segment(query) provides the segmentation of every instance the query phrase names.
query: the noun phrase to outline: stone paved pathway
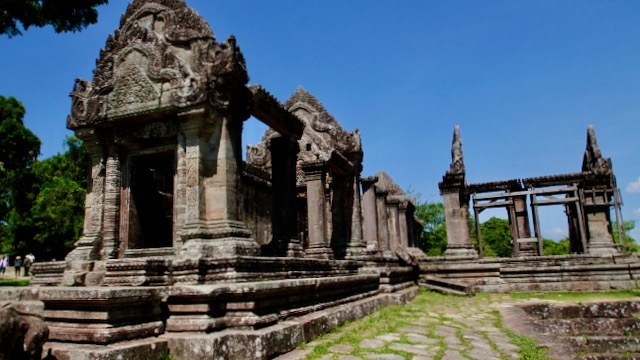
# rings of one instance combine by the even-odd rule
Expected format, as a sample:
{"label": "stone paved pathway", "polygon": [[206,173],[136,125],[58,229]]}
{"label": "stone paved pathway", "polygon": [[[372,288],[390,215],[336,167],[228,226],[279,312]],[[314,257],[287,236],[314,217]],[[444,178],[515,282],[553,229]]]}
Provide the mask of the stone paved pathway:
{"label": "stone paved pathway", "polygon": [[498,308],[513,300],[507,295],[491,295],[483,294],[472,297],[460,297],[446,296],[429,292],[423,292],[408,305],[385,308],[371,315],[348,324],[287,354],[280,356],[278,360],[316,359],[327,360],[348,360],[365,359],[369,360],[438,359],[447,360],[470,359],[486,360],[491,359],[517,359],[519,347],[511,343],[510,332],[502,324],[502,318]]}

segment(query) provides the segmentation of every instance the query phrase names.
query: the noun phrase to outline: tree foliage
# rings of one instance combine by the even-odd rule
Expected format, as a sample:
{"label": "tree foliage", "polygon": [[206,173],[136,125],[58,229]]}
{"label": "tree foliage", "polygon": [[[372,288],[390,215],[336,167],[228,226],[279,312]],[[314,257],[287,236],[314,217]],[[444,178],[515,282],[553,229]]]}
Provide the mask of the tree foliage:
{"label": "tree foliage", "polygon": [[429,256],[439,256],[443,255],[447,245],[447,239],[444,208],[443,203],[429,203],[426,202],[417,204],[415,213],[418,218],[423,222],[424,228],[420,238],[419,247],[421,249]]}
{"label": "tree foliage", "polygon": [[550,239],[543,239],[543,255],[547,256],[556,255],[566,255],[570,254],[570,238],[565,238],[557,242]]}
{"label": "tree foliage", "polygon": [[623,251],[635,253],[640,251],[640,246],[636,242],[629,234],[633,230],[635,229],[635,221],[631,220],[632,221],[623,221],[622,226],[622,239],[619,239],[617,228],[617,222],[613,222],[612,229],[613,227],[613,236],[615,243],[621,244]]}
{"label": "tree foliage", "polygon": [[483,244],[483,250],[484,256],[510,257],[512,255],[511,236],[509,221],[507,220],[493,217],[481,224],[481,232]]}
{"label": "tree foliage", "polygon": [[65,153],[56,155],[37,164],[35,171],[38,180],[39,188],[31,212],[31,224],[34,229],[34,235],[29,248],[38,248],[46,258],[62,258],[71,250],[74,243],[82,234],[84,215],[84,203],[86,183],[86,173],[88,166],[88,156],[79,139],[74,137],[67,137],[65,144],[67,149]]}
{"label": "tree foliage", "polygon": [[40,150],[40,139],[23,125],[23,117],[26,111],[22,104],[14,98],[0,96],[0,150],[0,200],[0,251],[6,252],[13,239],[13,234],[21,232],[25,216],[29,212],[33,199],[33,191],[35,184],[35,177],[33,168]]}
{"label": "tree foliage", "polygon": [[33,252],[39,259],[61,258],[69,251],[82,232],[88,156],[80,140],[74,137],[67,138],[65,144],[66,152],[41,161],[36,160],[40,147],[40,139],[23,125],[24,107],[17,99],[0,97],[0,146],[3,150],[0,155],[0,252],[12,255]]}
{"label": "tree foliage", "polygon": [[81,30],[89,25],[97,22],[98,16],[96,7],[108,3],[108,0],[2,0],[2,4],[0,14],[0,34],[8,34],[10,37],[22,34],[19,24],[25,30],[32,26],[37,27],[43,27],[51,24],[57,33]]}

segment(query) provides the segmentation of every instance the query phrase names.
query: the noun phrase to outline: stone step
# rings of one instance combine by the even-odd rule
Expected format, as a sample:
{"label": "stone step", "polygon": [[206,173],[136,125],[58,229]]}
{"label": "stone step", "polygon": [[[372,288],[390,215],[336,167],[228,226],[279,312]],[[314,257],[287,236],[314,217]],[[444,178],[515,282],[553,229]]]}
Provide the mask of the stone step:
{"label": "stone step", "polygon": [[469,296],[469,294],[465,292],[456,290],[446,287],[430,284],[425,283],[421,283],[420,286],[421,288],[437,292],[448,295],[465,296]]}
{"label": "stone step", "polygon": [[558,319],[536,320],[536,323],[540,324],[546,331],[554,334],[566,336],[569,335],[577,336],[586,335],[597,335],[606,334],[609,336],[624,336],[640,334],[640,319],[636,318],[579,318],[575,319]]}
{"label": "stone step", "polygon": [[601,353],[597,354],[585,354],[577,357],[578,360],[629,360],[640,359],[640,353],[626,353],[622,354],[610,353]]}
{"label": "stone step", "polygon": [[640,337],[618,336],[572,336],[567,338],[573,349],[578,353],[636,353],[640,352]]}
{"label": "stone step", "polygon": [[432,285],[438,287],[447,288],[459,292],[464,293],[467,295],[473,294],[471,287],[461,282],[450,279],[442,278],[430,275],[427,275],[421,279],[421,284],[425,284]]}
{"label": "stone step", "polygon": [[640,301],[621,301],[597,302],[582,304],[564,304],[542,303],[526,304],[522,306],[523,310],[536,319],[565,319],[588,318],[628,318],[637,316],[640,312]]}

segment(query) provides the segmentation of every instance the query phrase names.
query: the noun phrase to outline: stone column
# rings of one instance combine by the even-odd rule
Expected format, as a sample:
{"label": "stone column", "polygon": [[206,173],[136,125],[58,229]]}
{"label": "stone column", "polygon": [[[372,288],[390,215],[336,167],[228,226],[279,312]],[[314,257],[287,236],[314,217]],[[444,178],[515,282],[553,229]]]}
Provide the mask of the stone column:
{"label": "stone column", "polygon": [[93,130],[76,131],[76,133],[83,141],[83,145],[88,151],[91,163],[90,173],[90,177],[87,182],[87,186],[85,198],[85,209],[83,235],[76,243],[73,250],[67,255],[66,259],[71,261],[84,260],[96,260],[99,254],[97,253],[96,248],[101,245],[104,204],[105,168],[105,160],[103,156],[103,149],[97,137],[93,134]]}
{"label": "stone column", "polygon": [[[527,204],[526,195],[521,196],[513,197],[514,205],[514,210],[516,219],[517,229],[517,238],[531,238],[531,233],[529,223]],[[523,256],[536,255],[535,249],[533,247],[533,243],[528,242],[520,244],[519,251],[520,255]]]}
{"label": "stone column", "polygon": [[299,257],[304,255],[300,241],[296,236],[296,210],[295,206],[296,196],[296,161],[299,148],[298,142],[287,137],[276,137],[271,139],[270,148],[272,163],[272,182],[273,204],[271,216],[272,216],[272,231],[273,237],[271,243],[264,247],[263,251],[270,255]]}
{"label": "stone column", "polygon": [[468,199],[464,191],[464,185],[463,178],[458,175],[445,175],[443,182],[439,184],[444,206],[447,235],[447,248],[445,252],[445,256],[453,256],[478,257],[477,253],[472,244],[471,239],[468,218]]}
{"label": "stone column", "polygon": [[375,184],[379,178],[372,176],[370,177],[363,177],[361,180],[363,188],[362,206],[364,238],[368,250],[373,251],[379,249],[378,242],[377,205],[375,191]]}
{"label": "stone column", "polygon": [[103,242],[101,259],[107,259],[116,258],[118,254],[120,207],[121,181],[121,176],[122,170],[119,156],[119,150],[117,146],[112,144],[108,149],[108,155],[106,163],[105,177],[104,206]]}
{"label": "stone column", "polygon": [[103,140],[101,136],[95,133],[95,129],[81,129],[76,131],[76,135],[83,140],[83,145],[88,151],[91,163],[90,176],[87,182],[85,201],[85,211],[83,235],[74,245],[74,249],[65,257],[66,267],[61,283],[65,286],[71,286],[84,285],[87,273],[93,270],[95,261],[100,259],[100,250],[102,246],[105,196],[105,168],[106,160],[104,156]]}
{"label": "stone column", "polygon": [[382,251],[384,255],[390,255],[391,246],[389,230],[389,219],[387,209],[387,205],[386,200],[388,193],[385,189],[381,189],[376,186],[375,189],[376,203],[378,231],[378,248]]}
{"label": "stone column", "polygon": [[359,183],[359,176],[356,175],[351,178],[350,191],[353,199],[351,213],[351,236],[348,249],[346,254],[350,257],[363,255],[365,252],[366,245],[363,239],[363,234],[362,211],[360,194]]}
{"label": "stone column", "polygon": [[400,248],[412,247],[411,238],[412,236],[407,219],[408,202],[409,201],[405,200],[400,202],[398,208],[399,227],[400,243]]}
{"label": "stone column", "polygon": [[320,160],[316,162],[307,162],[302,164],[302,169],[305,174],[307,198],[307,212],[308,230],[309,246],[306,252],[306,257],[325,259],[333,259],[333,253],[328,240],[326,224],[326,201],[325,186],[326,164]]}
{"label": "stone column", "polygon": [[182,132],[185,136],[185,161],[186,165],[185,184],[186,205],[185,212],[185,223],[182,233],[183,245],[178,254],[178,259],[221,258],[242,255],[254,256],[259,254],[259,245],[250,238],[250,232],[242,220],[242,195],[240,179],[241,159],[240,148],[242,120],[229,117],[206,108],[198,108],[179,114]]}
{"label": "stone column", "polygon": [[187,168],[186,152],[187,146],[186,141],[186,137],[184,133],[179,133],[177,136],[176,159],[176,173],[174,178],[175,190],[174,213],[174,243],[177,248],[182,247],[182,235],[186,220],[187,215],[186,212],[187,207],[186,194],[186,166]]}
{"label": "stone column", "polygon": [[389,231],[389,247],[392,252],[394,252],[398,250],[400,246],[400,237],[399,214],[399,210],[400,200],[395,197],[388,197],[387,200],[388,217]]}
{"label": "stone column", "polygon": [[601,255],[608,254],[614,254],[619,252],[615,246],[611,229],[610,209],[609,204],[611,199],[607,199],[608,195],[604,195],[604,190],[599,191],[594,188],[590,189],[595,192],[595,196],[585,196],[585,210],[588,245],[588,253]]}

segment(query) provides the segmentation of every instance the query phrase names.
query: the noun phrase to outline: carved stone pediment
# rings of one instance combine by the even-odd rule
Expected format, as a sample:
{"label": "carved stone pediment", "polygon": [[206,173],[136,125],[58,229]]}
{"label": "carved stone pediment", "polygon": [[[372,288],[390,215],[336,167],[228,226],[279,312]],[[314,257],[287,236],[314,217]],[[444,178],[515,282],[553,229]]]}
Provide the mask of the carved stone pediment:
{"label": "carved stone pediment", "polygon": [[300,86],[295,93],[289,98],[285,104],[285,108],[299,117],[305,124],[304,132],[300,141],[302,158],[309,161],[324,157],[328,159],[332,151],[336,150],[351,160],[361,157],[362,152],[360,135],[357,129],[353,132],[345,131],[334,117],[328,113],[322,104],[315,97]]}
{"label": "carved stone pediment", "polygon": [[149,113],[168,112],[206,102],[224,110],[248,112],[248,109],[234,109],[235,103],[243,103],[242,107],[247,107],[247,101],[232,101],[238,96],[245,100],[250,99],[250,93],[244,86],[248,80],[244,59],[232,36],[224,43],[217,43],[210,27],[194,10],[188,8],[182,0],[134,0],[121,19],[120,27],[108,39],[96,63],[92,81],[77,79],[72,94],[72,110],[67,122],[68,128],[74,129]]}
{"label": "carved stone pediment", "polygon": [[[299,162],[327,161],[337,153],[357,166],[362,159],[362,151],[360,135],[357,129],[353,132],[345,131],[334,117],[328,113],[322,104],[311,94],[300,86],[285,104],[285,108],[303,122],[304,128],[299,142],[300,150],[298,157]],[[247,146],[247,162],[251,164],[269,169],[271,168],[271,160],[268,148],[270,141],[274,137],[281,135],[271,128],[265,132],[260,143],[254,146]]]}

